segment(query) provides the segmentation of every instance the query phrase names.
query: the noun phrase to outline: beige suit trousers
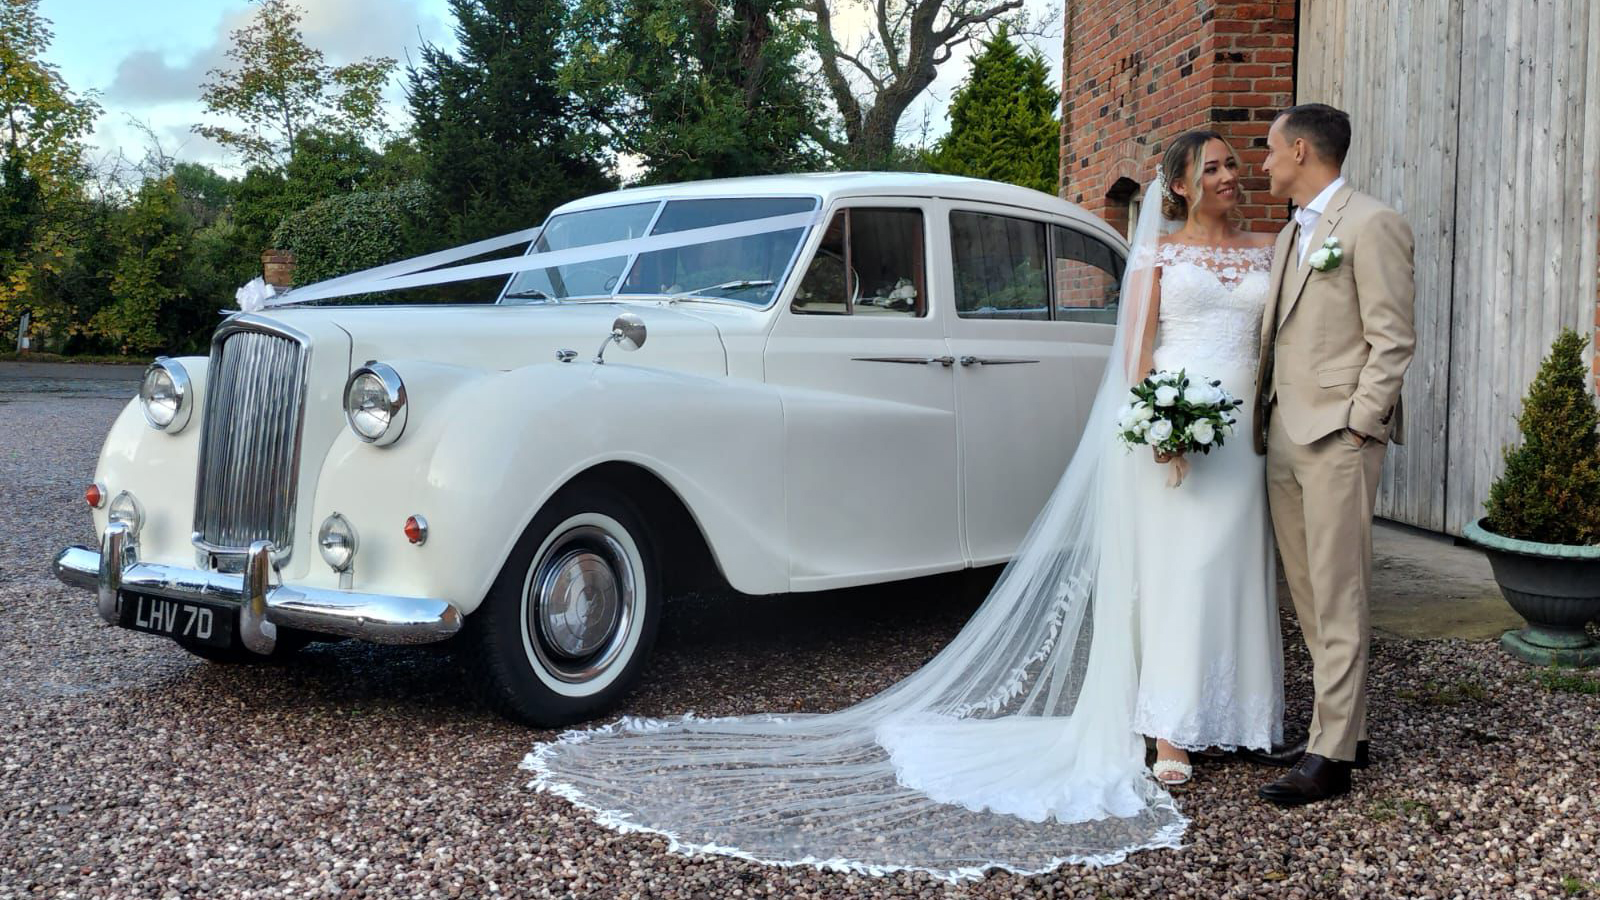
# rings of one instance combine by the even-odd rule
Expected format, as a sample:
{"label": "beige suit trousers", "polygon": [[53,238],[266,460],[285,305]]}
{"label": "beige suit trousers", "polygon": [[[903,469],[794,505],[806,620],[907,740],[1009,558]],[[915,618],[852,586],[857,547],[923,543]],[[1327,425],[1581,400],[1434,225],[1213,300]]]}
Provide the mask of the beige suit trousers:
{"label": "beige suit trousers", "polygon": [[1289,437],[1274,403],[1269,409],[1266,470],[1275,535],[1298,618],[1312,659],[1315,696],[1308,751],[1334,760],[1354,760],[1357,741],[1366,737],[1367,686],[1370,632],[1368,598],[1371,575],[1371,525],[1386,444],[1375,439],[1357,447],[1349,431],[1335,431],[1308,445],[1298,444]]}

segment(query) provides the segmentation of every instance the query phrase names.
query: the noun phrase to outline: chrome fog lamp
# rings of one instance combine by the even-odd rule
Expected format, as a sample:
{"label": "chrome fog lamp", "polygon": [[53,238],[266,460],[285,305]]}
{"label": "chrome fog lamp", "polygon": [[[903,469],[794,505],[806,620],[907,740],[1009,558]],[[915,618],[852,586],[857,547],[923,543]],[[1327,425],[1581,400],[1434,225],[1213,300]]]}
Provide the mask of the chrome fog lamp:
{"label": "chrome fog lamp", "polygon": [[339,513],[333,513],[324,520],[318,532],[318,546],[323,559],[336,572],[345,572],[350,568],[358,548],[357,534],[349,521]]}
{"label": "chrome fog lamp", "polygon": [[179,433],[188,424],[194,405],[190,379],[181,363],[166,357],[159,357],[146,369],[139,390],[142,412],[148,423],[153,427],[171,434]]}
{"label": "chrome fog lamp", "polygon": [[142,506],[130,492],[123,490],[111,502],[107,514],[109,523],[117,523],[125,525],[131,534],[136,537],[141,530],[144,520]]}
{"label": "chrome fog lamp", "polygon": [[377,362],[370,362],[352,373],[345,389],[345,408],[347,420],[354,433],[363,441],[381,446],[394,443],[403,433],[407,417],[406,389],[397,372],[390,366]]}

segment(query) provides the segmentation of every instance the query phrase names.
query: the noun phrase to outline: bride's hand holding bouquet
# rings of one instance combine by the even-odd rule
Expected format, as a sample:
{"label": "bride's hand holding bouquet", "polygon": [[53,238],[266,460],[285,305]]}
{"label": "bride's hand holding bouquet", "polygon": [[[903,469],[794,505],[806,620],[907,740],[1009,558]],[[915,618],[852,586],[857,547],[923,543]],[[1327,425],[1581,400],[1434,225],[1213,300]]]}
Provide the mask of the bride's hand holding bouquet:
{"label": "bride's hand holding bouquet", "polygon": [[1243,404],[1221,387],[1221,382],[1190,377],[1185,370],[1172,371],[1162,370],[1153,373],[1131,388],[1132,399],[1120,412],[1117,425],[1119,439],[1129,447],[1150,446],[1157,462],[1175,464],[1170,486],[1179,486],[1190,468],[1185,458],[1190,452],[1208,453],[1233,434],[1236,420],[1231,414]]}

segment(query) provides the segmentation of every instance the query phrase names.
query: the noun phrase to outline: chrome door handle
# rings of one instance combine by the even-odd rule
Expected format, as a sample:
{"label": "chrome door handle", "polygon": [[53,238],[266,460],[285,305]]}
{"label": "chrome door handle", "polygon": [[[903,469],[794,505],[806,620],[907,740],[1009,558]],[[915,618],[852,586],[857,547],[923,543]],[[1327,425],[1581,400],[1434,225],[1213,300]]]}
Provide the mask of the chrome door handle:
{"label": "chrome door handle", "polygon": [[960,363],[963,367],[977,365],[1003,365],[1036,364],[1040,360],[1028,359],[1013,359],[987,358],[967,355],[960,358]]}
{"label": "chrome door handle", "polygon": [[947,368],[951,367],[956,361],[953,357],[947,356],[929,358],[913,357],[863,357],[851,358],[855,361],[875,362],[912,365],[925,365],[935,363]]}

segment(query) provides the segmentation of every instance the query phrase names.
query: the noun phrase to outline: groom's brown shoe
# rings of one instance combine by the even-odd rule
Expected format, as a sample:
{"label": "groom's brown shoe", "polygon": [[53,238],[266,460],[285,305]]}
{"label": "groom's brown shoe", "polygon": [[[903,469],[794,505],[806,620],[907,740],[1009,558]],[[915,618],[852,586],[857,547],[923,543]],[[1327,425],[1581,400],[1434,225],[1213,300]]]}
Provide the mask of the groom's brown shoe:
{"label": "groom's brown shoe", "polygon": [[1264,799],[1281,806],[1299,806],[1335,797],[1350,792],[1352,763],[1347,761],[1334,760],[1307,752],[1284,776],[1261,787],[1258,794]]}
{"label": "groom's brown shoe", "polygon": [[[1269,750],[1264,751],[1240,747],[1238,757],[1259,764],[1283,768],[1293,767],[1307,751],[1308,739],[1303,737],[1292,744],[1274,744]],[[1356,769],[1366,769],[1370,764],[1369,740],[1360,740],[1357,744],[1354,761],[1350,764]]]}

